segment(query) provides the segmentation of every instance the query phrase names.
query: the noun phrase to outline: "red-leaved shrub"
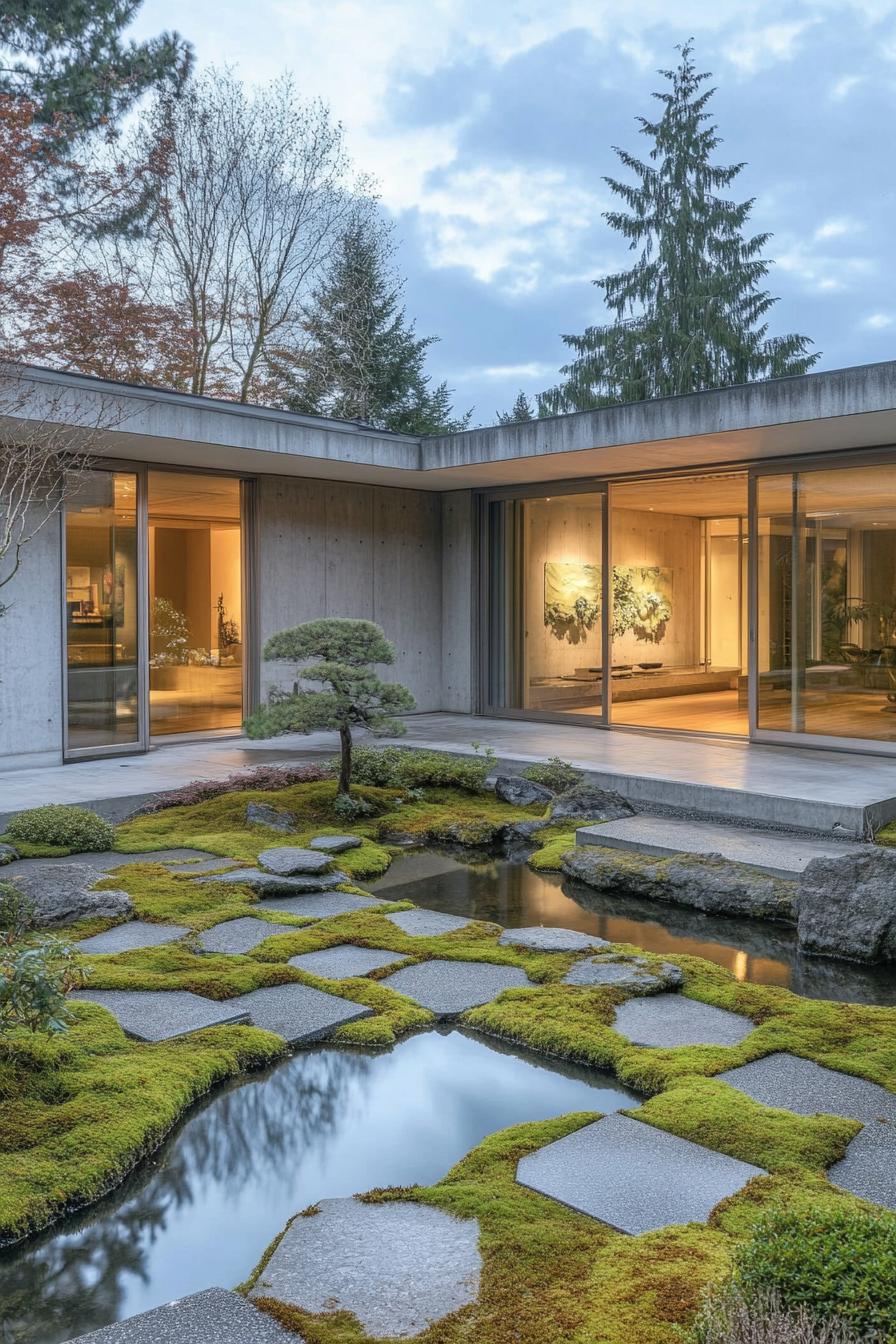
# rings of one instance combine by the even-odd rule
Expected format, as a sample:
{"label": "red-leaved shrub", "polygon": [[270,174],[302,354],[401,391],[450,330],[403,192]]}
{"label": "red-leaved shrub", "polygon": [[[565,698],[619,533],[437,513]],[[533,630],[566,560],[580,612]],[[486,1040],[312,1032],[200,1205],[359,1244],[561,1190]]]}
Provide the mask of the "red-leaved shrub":
{"label": "red-leaved shrub", "polygon": [[322,781],[332,777],[333,771],[329,764],[310,762],[293,766],[262,765],[249,770],[238,772],[218,780],[195,780],[177,789],[158,794],[136,811],[133,815],[142,815],[174,807],[194,805],[229,793],[248,790],[277,791],[296,784]]}

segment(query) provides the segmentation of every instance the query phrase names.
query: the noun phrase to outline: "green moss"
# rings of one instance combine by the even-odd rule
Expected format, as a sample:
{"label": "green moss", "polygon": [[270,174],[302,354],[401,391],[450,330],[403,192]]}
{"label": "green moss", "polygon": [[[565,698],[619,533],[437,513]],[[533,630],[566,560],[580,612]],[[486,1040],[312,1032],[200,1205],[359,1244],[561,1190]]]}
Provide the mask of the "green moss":
{"label": "green moss", "polygon": [[528,860],[529,867],[537,871],[562,871],[562,856],[575,848],[575,833],[566,829],[552,834],[554,828],[548,828],[537,833],[534,839],[540,842],[540,847]]}
{"label": "green moss", "polygon": [[30,858],[65,857],[71,855],[74,851],[66,846],[32,842],[15,838],[8,833],[0,835],[0,842],[11,844],[22,858]]}

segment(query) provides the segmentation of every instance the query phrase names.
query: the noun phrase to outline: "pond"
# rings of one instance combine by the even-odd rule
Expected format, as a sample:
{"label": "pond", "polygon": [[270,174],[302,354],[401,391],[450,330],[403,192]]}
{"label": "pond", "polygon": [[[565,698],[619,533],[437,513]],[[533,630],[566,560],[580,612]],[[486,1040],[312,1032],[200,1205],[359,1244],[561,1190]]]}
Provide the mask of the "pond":
{"label": "pond", "polygon": [[408,899],[419,905],[452,914],[491,920],[509,928],[536,925],[568,927],[613,941],[631,943],[654,953],[696,955],[725,967],[739,979],[786,987],[808,997],[887,1005],[896,1005],[896,974],[891,967],[870,967],[831,959],[803,957],[797,950],[795,932],[787,926],[756,920],[710,916],[694,910],[618,894],[601,893],[555,873],[536,873],[522,861],[497,858],[473,862],[429,851],[413,851],[397,858],[384,878],[370,885],[372,890],[391,899]]}
{"label": "pond", "polygon": [[55,1344],[209,1286],[232,1287],[247,1277],[271,1240],[293,1214],[316,1201],[385,1186],[433,1182],[486,1136],[506,1126],[581,1110],[612,1111],[640,1101],[608,1074],[543,1059],[458,1030],[432,1030],[402,1040],[391,1050],[377,1053],[323,1048],[300,1052],[267,1071],[219,1089],[191,1112],[164,1146],[110,1196],[38,1237],[0,1254],[0,1341],[4,1344]]}

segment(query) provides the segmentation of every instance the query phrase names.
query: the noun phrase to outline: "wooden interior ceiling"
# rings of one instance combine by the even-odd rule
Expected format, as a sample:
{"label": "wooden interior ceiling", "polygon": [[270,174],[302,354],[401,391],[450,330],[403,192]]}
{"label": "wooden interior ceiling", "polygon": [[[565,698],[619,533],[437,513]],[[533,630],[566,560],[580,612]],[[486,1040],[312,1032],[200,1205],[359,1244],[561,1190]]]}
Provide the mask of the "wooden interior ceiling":
{"label": "wooden interior ceiling", "polygon": [[659,478],[626,483],[611,486],[610,507],[705,518],[720,518],[747,514],[747,474],[743,472],[730,473],[707,473],[675,478]]}

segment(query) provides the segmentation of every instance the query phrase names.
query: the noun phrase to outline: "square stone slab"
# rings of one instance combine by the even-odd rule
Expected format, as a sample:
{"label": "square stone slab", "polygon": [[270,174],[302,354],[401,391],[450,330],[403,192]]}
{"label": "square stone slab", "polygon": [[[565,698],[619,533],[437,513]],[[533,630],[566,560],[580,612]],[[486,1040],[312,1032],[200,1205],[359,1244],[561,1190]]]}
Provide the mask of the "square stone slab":
{"label": "square stone slab", "polygon": [[228,1001],[230,1005],[247,1013],[253,1025],[283,1036],[289,1044],[310,1042],[327,1035],[337,1026],[371,1015],[374,1009],[304,985],[292,983],[252,991]]}
{"label": "square stone slab", "polygon": [[404,968],[384,979],[381,983],[413,999],[438,1017],[456,1016],[470,1008],[489,1002],[506,988],[531,987],[532,983],[521,968],[475,962],[440,960],[436,959]]}
{"label": "square stone slab", "polygon": [[651,997],[630,999],[616,1008],[614,1029],[637,1045],[665,1048],[704,1044],[730,1046],[740,1044],[756,1027],[749,1018],[676,994],[661,994]]}
{"label": "square stone slab", "polygon": [[585,958],[575,962],[564,978],[565,983],[586,986],[612,986],[621,990],[644,994],[681,988],[684,978],[680,969],[671,963],[663,962],[654,967],[644,958],[620,956],[612,959]]}
{"label": "square stone slab", "polygon": [[97,989],[78,991],[71,995],[72,1000],[84,1000],[95,1003],[111,1012],[127,1035],[144,1042],[159,1042],[213,1026],[249,1022],[248,1012],[231,1002],[216,1002],[187,991],[142,991]]}
{"label": "square stone slab", "polygon": [[410,936],[435,936],[465,927],[471,923],[470,919],[419,908],[395,913],[386,916],[390,921]]}
{"label": "square stone slab", "polygon": [[753,1177],[766,1174],[762,1169],[713,1151],[621,1114],[613,1113],[519,1160],[516,1179],[522,1184],[632,1236],[676,1224],[706,1221],[713,1208],[723,1199],[735,1194]]}
{"label": "square stone slab", "polygon": [[288,913],[295,916],[311,918],[324,918],[364,909],[379,907],[386,903],[373,897],[356,895],[351,893],[334,891],[313,893],[291,897],[264,899],[258,902],[259,907],[277,913]]}
{"label": "square stone slab", "polygon": [[312,974],[334,979],[363,976],[374,970],[380,969],[407,959],[405,955],[351,944],[339,944],[332,947],[296,956],[289,959],[290,965]]}
{"label": "square stone slab", "polygon": [[202,932],[197,937],[198,945],[206,952],[238,955],[249,952],[270,937],[280,934],[298,932],[297,926],[278,924],[248,916],[225,921]]}
{"label": "square stone slab", "polygon": [[310,849],[332,854],[340,853],[360,846],[362,842],[360,837],[353,835],[327,835],[313,838],[308,845]]}
{"label": "square stone slab", "polygon": [[220,1288],[211,1288],[78,1337],[70,1344],[291,1344],[303,1344],[299,1336],[282,1328],[267,1314],[260,1311],[239,1294]]}
{"label": "square stone slab", "polygon": [[258,856],[258,862],[262,869],[283,876],[290,876],[300,874],[318,874],[324,872],[330,867],[331,861],[329,855],[306,848],[291,846],[285,846],[265,849]]}
{"label": "square stone slab", "polygon": [[515,946],[541,952],[574,952],[594,950],[608,947],[612,945],[605,939],[565,928],[543,927],[529,927],[516,929],[505,929],[498,940],[501,945]]}
{"label": "square stone slab", "polygon": [[459,1219],[440,1210],[407,1201],[366,1204],[350,1198],[320,1201],[317,1214],[296,1217],[287,1229],[251,1292],[253,1298],[271,1298],[316,1314],[340,1311],[353,1312],[367,1336],[403,1338],[419,1334],[431,1323],[477,1300],[482,1262],[478,1247],[478,1222],[474,1219]]}
{"label": "square stone slab", "polygon": [[348,875],[340,871],[312,876],[285,876],[252,868],[240,868],[217,876],[200,878],[196,880],[203,883],[218,883],[230,885],[246,885],[256,893],[270,897],[280,896],[285,897],[303,893],[329,890],[351,881]]}
{"label": "square stone slab", "polygon": [[804,1115],[833,1114],[861,1121],[865,1127],[848,1146],[845,1157],[829,1169],[829,1178],[837,1186],[896,1212],[896,1095],[872,1082],[830,1069],[786,1052],[779,1052],[718,1075],[721,1080],[742,1091],[760,1103]]}
{"label": "square stone slab", "polygon": [[96,935],[79,941],[76,945],[78,951],[90,954],[102,954],[122,952],[163,945],[175,941],[191,931],[185,926],[161,924],[153,924],[139,920],[134,920],[109,929]]}

